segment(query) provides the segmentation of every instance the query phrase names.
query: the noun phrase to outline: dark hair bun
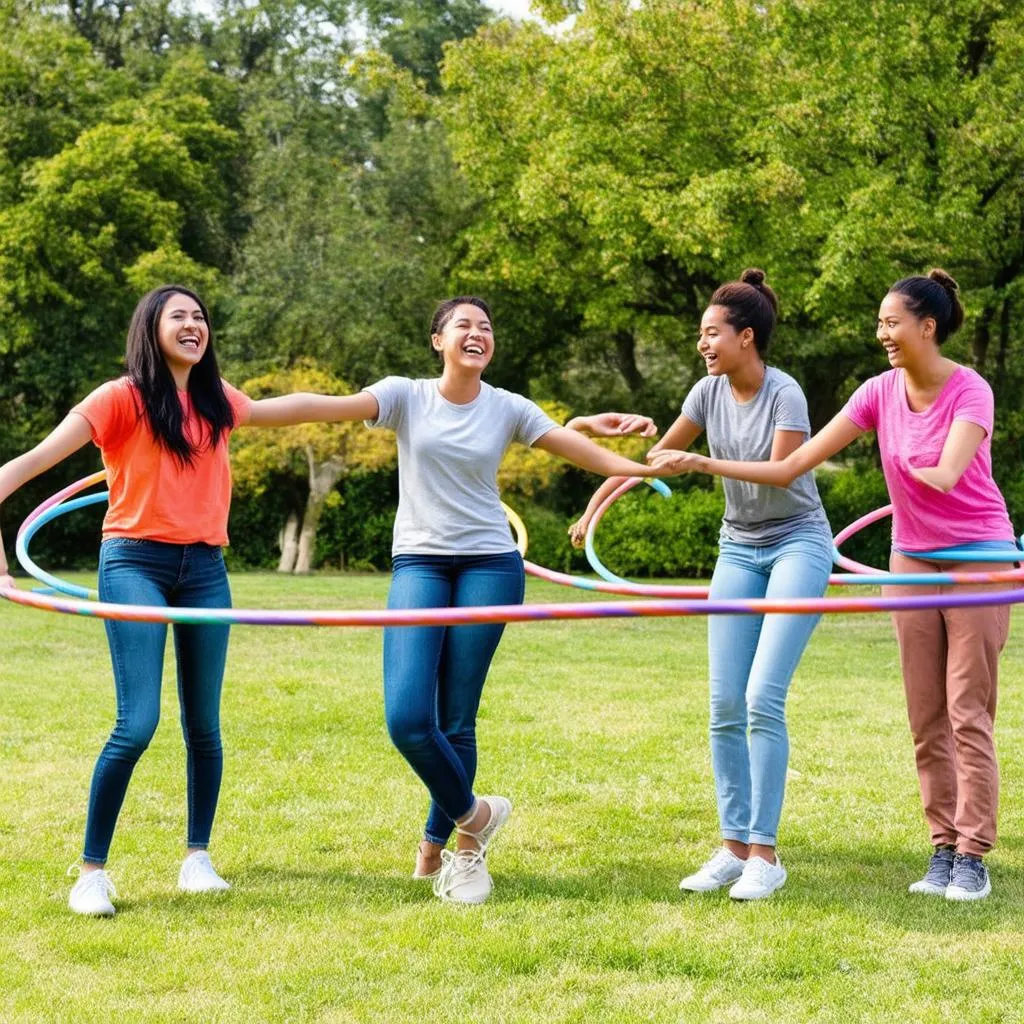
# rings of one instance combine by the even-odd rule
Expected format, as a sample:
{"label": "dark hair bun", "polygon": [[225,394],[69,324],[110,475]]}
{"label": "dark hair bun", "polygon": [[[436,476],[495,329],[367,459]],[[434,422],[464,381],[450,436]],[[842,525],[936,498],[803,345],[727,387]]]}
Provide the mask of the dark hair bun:
{"label": "dark hair bun", "polygon": [[940,268],[934,268],[929,272],[927,276],[938,283],[950,293],[959,293],[959,287],[956,281],[947,272]]}
{"label": "dark hair bun", "polygon": [[941,268],[934,268],[927,274],[928,278],[936,282],[946,291],[951,303],[951,308],[949,332],[953,333],[961,326],[964,318],[964,311],[960,295],[959,285],[953,277]]}
{"label": "dark hair bun", "polygon": [[760,355],[764,356],[776,323],[778,307],[776,295],[770,286],[766,284],[764,271],[757,268],[747,268],[742,273],[740,281],[733,281],[719,287],[712,296],[709,305],[727,307],[727,322],[739,332],[749,327],[753,330],[755,347]]}

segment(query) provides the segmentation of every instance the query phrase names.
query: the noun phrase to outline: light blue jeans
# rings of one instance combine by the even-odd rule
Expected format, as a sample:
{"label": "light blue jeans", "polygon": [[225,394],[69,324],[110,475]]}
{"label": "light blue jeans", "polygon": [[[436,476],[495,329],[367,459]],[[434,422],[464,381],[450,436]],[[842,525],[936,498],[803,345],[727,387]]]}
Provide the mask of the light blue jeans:
{"label": "light blue jeans", "polygon": [[[774,847],[783,803],[789,748],[784,705],[791,680],[820,615],[771,614],[765,615],[714,615],[708,621],[710,684],[710,741],[722,838]],[[723,540],[710,587],[711,599],[822,597],[832,566],[832,542],[824,533],[812,530],[796,534],[772,545],[754,546]]]}

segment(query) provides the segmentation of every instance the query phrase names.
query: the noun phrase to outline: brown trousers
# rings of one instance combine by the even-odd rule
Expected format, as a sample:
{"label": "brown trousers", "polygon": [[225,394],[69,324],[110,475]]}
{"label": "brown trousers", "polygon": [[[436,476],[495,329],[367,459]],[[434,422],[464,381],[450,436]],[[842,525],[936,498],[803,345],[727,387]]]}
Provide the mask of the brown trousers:
{"label": "brown trousers", "polygon": [[[923,805],[934,846],[951,844],[962,854],[984,855],[995,844],[998,797],[998,769],[993,736],[997,697],[998,658],[1008,639],[1010,608],[1005,606],[954,608],[893,613]],[[1013,568],[1008,564],[931,562],[892,552],[889,566],[894,573],[924,573],[954,571],[996,571]],[[968,589],[1006,589],[1005,585],[969,587],[940,586],[885,586],[885,595],[964,593]]]}

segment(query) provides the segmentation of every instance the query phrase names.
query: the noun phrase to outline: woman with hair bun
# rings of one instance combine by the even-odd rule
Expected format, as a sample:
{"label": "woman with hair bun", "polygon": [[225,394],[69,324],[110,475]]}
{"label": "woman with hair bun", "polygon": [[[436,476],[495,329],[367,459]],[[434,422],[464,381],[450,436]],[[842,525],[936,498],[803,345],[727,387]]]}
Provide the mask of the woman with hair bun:
{"label": "woman with hair bun", "polygon": [[[875,430],[893,510],[891,570],[897,573],[931,573],[1005,568],[988,563],[936,561],[923,556],[941,549],[1004,550],[1015,542],[1005,503],[991,473],[991,440],[994,413],[992,389],[978,373],[943,356],[940,346],[961,324],[964,316],[957,283],[942,269],[896,281],[880,304],[876,333],[892,368],[866,381],[822,431],[783,460],[769,463],[730,461],[662,450],[655,455],[654,464],[678,471],[695,471],[784,488],[870,430]],[[983,858],[996,841],[998,771],[993,739],[998,660],[1009,633],[1009,606],[897,612],[894,618],[924,810],[934,849],[924,878],[910,885],[910,892],[939,895],[955,901],[983,899],[992,889]],[[886,588],[902,594],[935,594],[945,587]]]}
{"label": "woman with hair bun", "polygon": [[[816,615],[709,616],[710,740],[722,845],[699,870],[680,881],[683,891],[706,892],[730,886],[729,896],[743,901],[768,897],[785,883],[787,875],[776,853],[789,750],[784,707],[790,682],[817,622]],[[713,458],[772,461],[776,466],[809,438],[810,428],[806,399],[795,379],[764,361],[777,314],[777,300],[760,269],[747,269],[739,281],[723,284],[713,295],[701,321],[697,346],[708,372],[688,393],[679,416],[648,457],[688,447],[705,431]],[[822,597],[832,564],[831,531],[812,476],[801,474],[784,487],[725,481],[726,508],[709,596],[718,599]],[[619,481],[610,481],[595,494],[582,518],[569,529],[574,543],[581,543],[594,512]]]}

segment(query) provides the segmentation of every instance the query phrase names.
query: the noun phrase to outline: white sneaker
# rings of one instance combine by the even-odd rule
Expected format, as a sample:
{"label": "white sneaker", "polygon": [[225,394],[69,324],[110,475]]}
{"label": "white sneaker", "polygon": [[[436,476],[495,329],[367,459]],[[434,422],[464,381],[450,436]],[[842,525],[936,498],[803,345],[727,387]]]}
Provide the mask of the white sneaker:
{"label": "white sneaker", "polygon": [[512,805],[508,799],[500,796],[479,796],[477,801],[486,803],[490,809],[490,816],[487,822],[479,832],[472,832],[462,827],[457,828],[458,832],[470,836],[478,842],[481,853],[485,852],[499,830],[509,819],[512,809]]}
{"label": "white sneaker", "polygon": [[483,903],[492,892],[493,883],[485,862],[483,850],[464,850],[453,853],[447,850],[442,850],[442,866],[439,874],[433,882],[433,889],[436,896],[445,901],[477,905]]}
{"label": "white sneaker", "polygon": [[787,874],[776,854],[776,862],[772,864],[757,856],[747,857],[740,879],[730,888],[729,895],[734,900],[753,900],[765,898],[783,886],[787,878]]}
{"label": "white sneaker", "polygon": [[693,892],[710,892],[731,884],[741,877],[746,862],[724,847],[720,847],[708,861],[696,872],[683,878],[679,884],[681,890]]}
{"label": "white sneaker", "polygon": [[230,884],[219,876],[213,867],[208,853],[204,850],[199,850],[187,856],[183,862],[179,873],[178,888],[183,891],[195,893],[218,891],[225,891],[231,888]]}
{"label": "white sneaker", "polygon": [[78,865],[73,865],[71,870],[79,869],[79,876],[70,893],[68,903],[71,910],[78,914],[94,916],[113,916],[116,910],[109,897],[117,895],[113,882],[103,869],[83,872]]}

